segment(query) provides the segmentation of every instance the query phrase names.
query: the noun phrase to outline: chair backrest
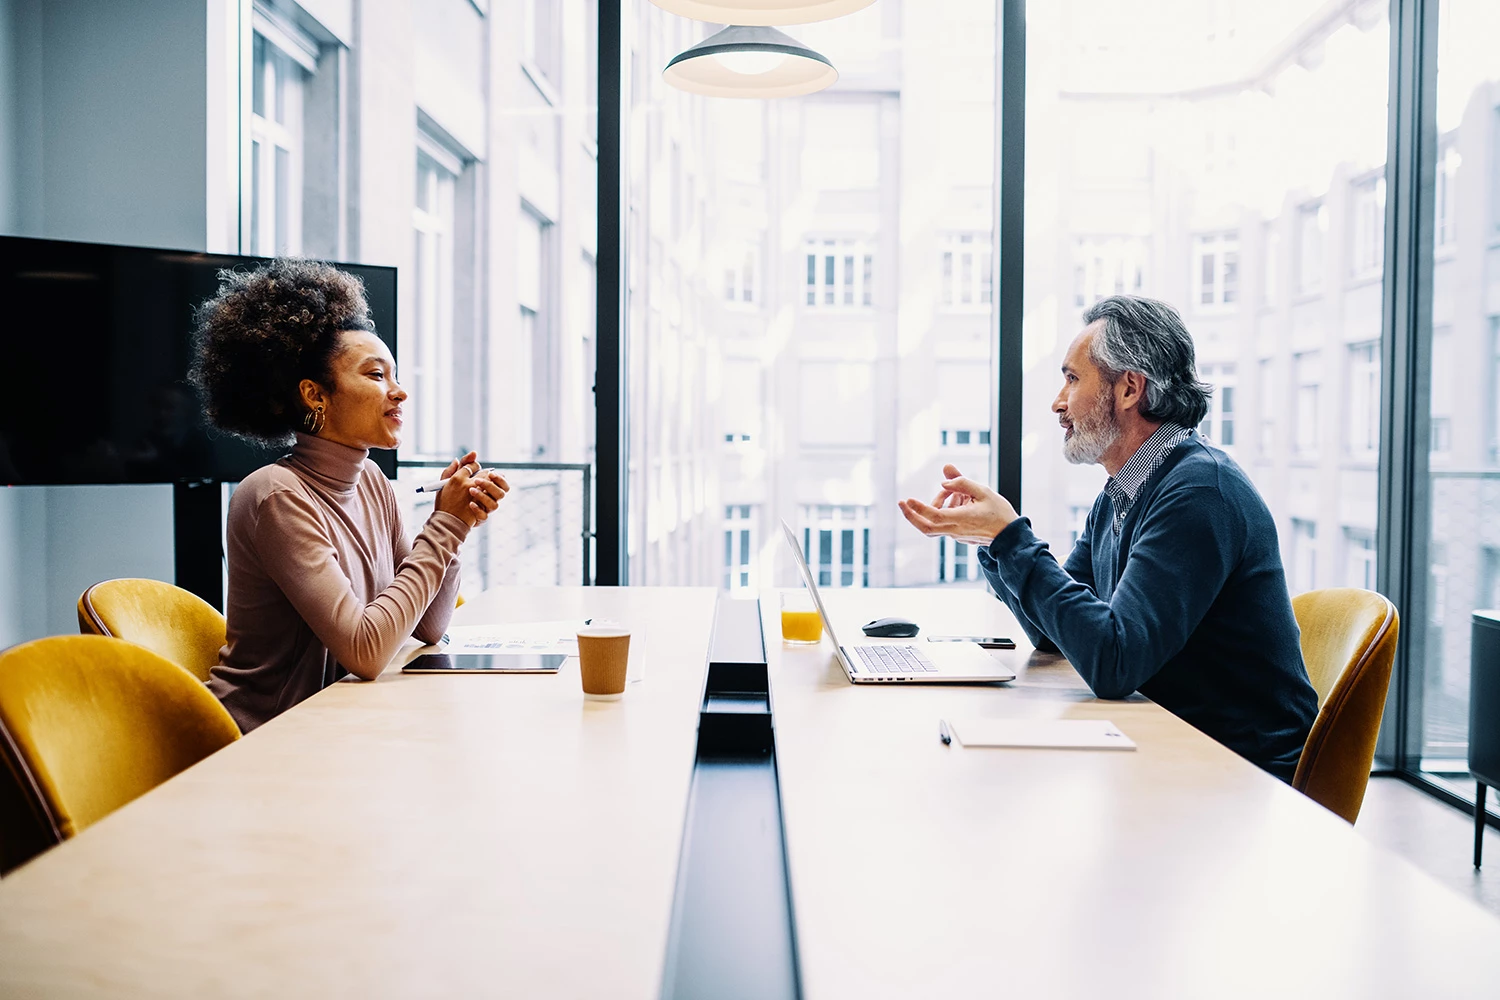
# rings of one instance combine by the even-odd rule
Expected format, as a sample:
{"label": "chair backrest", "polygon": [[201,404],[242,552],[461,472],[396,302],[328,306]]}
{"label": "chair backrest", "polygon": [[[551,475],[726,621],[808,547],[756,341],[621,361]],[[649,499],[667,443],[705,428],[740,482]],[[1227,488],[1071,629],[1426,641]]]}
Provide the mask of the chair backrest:
{"label": "chair backrest", "polygon": [[98,583],[85,590],[77,603],[80,633],[118,637],[147,648],[186,669],[205,682],[226,641],[226,620],[216,609],[192,593],[165,582],[147,579],[123,578]]}
{"label": "chair backrest", "polygon": [[1352,823],[1357,818],[1368,781],[1399,633],[1399,617],[1393,603],[1376,592],[1351,588],[1332,588],[1300,594],[1291,601],[1300,628],[1303,657],[1320,706],[1294,775],[1293,786]]}
{"label": "chair backrest", "polygon": [[66,839],[240,736],[235,721],[204,686],[181,668],[149,650],[120,639],[84,635],[50,637],[18,645],[0,653],[0,786],[0,869],[10,869],[41,850]]}

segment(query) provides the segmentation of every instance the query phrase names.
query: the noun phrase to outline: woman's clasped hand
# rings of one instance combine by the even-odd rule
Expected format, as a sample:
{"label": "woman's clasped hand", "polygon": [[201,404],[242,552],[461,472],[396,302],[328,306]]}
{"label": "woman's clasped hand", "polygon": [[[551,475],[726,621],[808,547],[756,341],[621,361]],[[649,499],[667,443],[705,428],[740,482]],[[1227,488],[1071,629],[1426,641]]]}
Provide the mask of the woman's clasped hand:
{"label": "woman's clasped hand", "polygon": [[483,523],[509,491],[509,484],[499,472],[482,468],[476,453],[472,451],[450,463],[442,475],[445,483],[436,500],[435,509],[459,518],[471,527]]}

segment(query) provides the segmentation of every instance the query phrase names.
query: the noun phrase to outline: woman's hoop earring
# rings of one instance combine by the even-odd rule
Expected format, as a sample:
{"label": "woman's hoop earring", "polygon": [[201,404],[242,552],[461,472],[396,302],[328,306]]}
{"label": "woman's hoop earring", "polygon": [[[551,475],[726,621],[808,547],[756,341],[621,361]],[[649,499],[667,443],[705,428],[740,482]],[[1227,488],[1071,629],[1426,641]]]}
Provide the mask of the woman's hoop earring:
{"label": "woman's hoop earring", "polygon": [[306,412],[303,422],[304,428],[309,434],[316,435],[320,433],[325,422],[322,404],[320,404],[313,409]]}

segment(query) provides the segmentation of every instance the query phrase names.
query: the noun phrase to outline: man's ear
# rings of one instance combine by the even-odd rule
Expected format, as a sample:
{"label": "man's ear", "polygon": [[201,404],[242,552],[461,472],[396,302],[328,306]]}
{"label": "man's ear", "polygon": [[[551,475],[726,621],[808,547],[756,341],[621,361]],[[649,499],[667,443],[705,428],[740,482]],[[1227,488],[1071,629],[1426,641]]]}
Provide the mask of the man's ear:
{"label": "man's ear", "polygon": [[1147,379],[1142,373],[1127,371],[1122,374],[1116,384],[1116,405],[1118,409],[1129,409],[1139,407],[1144,400],[1144,395],[1147,385]]}

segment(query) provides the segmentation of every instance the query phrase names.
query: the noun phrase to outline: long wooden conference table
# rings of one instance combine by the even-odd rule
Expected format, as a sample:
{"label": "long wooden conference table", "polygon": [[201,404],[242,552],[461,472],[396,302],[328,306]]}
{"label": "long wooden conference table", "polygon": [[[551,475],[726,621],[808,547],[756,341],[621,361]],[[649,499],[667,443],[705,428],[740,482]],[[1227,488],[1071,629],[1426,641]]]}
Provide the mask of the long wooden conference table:
{"label": "long wooden conference table", "polygon": [[[710,589],[502,588],[460,608],[456,623],[608,617],[633,627],[631,681],[618,703],[584,701],[573,660],[557,676],[404,676],[393,666],[376,683],[338,683],[0,881],[0,996],[391,996],[656,997],[660,992],[716,597]],[[1500,997],[1500,921],[1369,842],[1351,827],[1144,699],[1096,702],[1066,661],[1030,651],[1004,606],[978,591],[866,590],[825,595],[846,642],[870,618],[897,613],[922,621],[925,633],[1012,633],[1022,648],[997,654],[1018,668],[1016,683],[983,687],[850,686],[835,664],[831,646],[782,647],[773,594],[763,610],[786,847],[802,993],[805,997]],[[939,742],[938,718],[1110,718],[1140,746],[1136,752],[968,749]]]}

